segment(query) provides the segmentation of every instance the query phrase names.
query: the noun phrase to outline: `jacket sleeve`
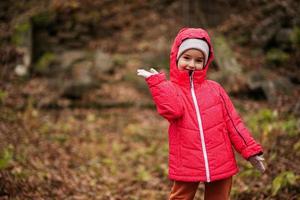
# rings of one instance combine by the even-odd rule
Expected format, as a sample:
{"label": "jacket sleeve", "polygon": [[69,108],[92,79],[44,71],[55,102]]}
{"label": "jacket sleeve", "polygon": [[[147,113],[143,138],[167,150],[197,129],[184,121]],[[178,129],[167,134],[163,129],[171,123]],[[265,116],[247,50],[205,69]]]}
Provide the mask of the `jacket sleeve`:
{"label": "jacket sleeve", "polygon": [[178,93],[178,92],[174,85],[169,81],[167,81],[164,73],[158,73],[160,74],[153,75],[145,79],[149,87],[150,91],[151,94],[154,101],[155,102],[158,113],[169,121],[171,121],[175,119],[180,117],[183,113],[183,108],[182,99]]}
{"label": "jacket sleeve", "polygon": [[224,115],[225,120],[230,139],[235,149],[246,159],[250,157],[255,155],[262,154],[263,152],[261,145],[256,142],[249,131],[246,127],[244,123],[234,107],[234,106],[228,95],[224,89],[220,86],[220,93],[221,101],[223,101]]}

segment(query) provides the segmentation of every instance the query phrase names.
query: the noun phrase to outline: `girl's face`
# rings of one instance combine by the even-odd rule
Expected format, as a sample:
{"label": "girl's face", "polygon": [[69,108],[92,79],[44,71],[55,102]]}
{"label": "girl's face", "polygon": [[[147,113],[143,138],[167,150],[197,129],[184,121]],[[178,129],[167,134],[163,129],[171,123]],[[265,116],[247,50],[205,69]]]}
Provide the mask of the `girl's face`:
{"label": "girl's face", "polygon": [[190,49],[186,51],[179,57],[178,64],[178,69],[181,70],[200,70],[204,68],[204,64],[205,60],[204,54],[199,50],[195,49]]}

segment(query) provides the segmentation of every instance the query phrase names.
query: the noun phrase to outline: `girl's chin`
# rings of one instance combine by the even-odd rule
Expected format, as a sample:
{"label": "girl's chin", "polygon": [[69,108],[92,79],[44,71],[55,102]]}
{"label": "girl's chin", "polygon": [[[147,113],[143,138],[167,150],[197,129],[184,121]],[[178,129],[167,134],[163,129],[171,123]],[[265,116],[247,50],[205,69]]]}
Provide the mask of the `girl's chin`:
{"label": "girl's chin", "polygon": [[190,71],[199,71],[203,69],[185,69],[183,70]]}
{"label": "girl's chin", "polygon": [[179,69],[179,71],[201,71],[203,69],[191,69],[186,68],[182,69]]}

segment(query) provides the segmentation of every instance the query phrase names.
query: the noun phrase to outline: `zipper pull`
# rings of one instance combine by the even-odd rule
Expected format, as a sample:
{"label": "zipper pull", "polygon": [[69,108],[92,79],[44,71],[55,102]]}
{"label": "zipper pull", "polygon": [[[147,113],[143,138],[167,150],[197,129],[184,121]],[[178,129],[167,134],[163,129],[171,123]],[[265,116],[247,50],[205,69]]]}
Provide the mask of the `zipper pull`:
{"label": "zipper pull", "polygon": [[189,70],[188,73],[189,73],[190,83],[190,87],[193,88],[193,75],[194,71],[193,70]]}

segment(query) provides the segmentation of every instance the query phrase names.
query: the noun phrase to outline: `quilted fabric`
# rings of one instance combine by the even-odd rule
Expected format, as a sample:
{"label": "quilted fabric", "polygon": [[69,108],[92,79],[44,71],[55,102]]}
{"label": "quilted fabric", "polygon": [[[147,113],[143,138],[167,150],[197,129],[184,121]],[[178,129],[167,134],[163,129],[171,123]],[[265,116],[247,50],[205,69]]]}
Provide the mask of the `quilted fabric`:
{"label": "quilted fabric", "polygon": [[[161,73],[151,76],[146,79],[159,114],[169,121],[169,178],[173,180],[186,181],[203,181],[207,182],[221,179],[229,177],[237,173],[238,169],[232,147],[246,159],[254,155],[262,153],[262,148],[253,138],[236,111],[229,97],[222,87],[217,83],[211,80],[206,80],[206,73],[214,57],[213,49],[211,45],[210,38],[205,30],[198,28],[185,28],[180,30],[173,43],[170,56],[170,81],[166,80],[165,74]],[[193,75],[193,82],[197,105],[198,105],[202,123],[198,124],[195,103],[191,94],[191,86],[190,77],[188,71],[179,71],[177,68],[176,59],[178,48],[183,41],[189,38],[197,38],[206,40],[210,47],[210,55],[207,63],[204,69],[195,71]],[[204,141],[202,141],[200,136],[201,132],[200,129],[203,130]],[[207,159],[207,167],[205,160]]]}

